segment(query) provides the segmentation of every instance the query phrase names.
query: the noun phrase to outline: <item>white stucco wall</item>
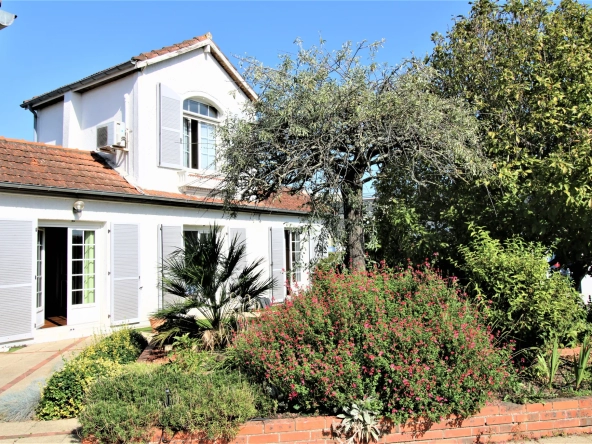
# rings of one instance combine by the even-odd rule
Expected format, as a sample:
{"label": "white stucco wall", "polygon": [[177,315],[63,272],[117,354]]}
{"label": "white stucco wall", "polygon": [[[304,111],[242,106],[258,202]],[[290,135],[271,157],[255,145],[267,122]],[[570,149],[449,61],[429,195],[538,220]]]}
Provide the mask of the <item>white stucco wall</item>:
{"label": "white stucco wall", "polygon": [[202,48],[146,67],[139,78],[138,87],[138,129],[136,142],[139,147],[140,154],[138,175],[136,177],[140,186],[149,189],[157,189],[172,192],[178,192],[178,181],[177,170],[158,166],[159,144],[158,109],[158,84],[162,83],[180,95],[182,100],[193,97],[201,98],[215,106],[221,114],[219,121],[224,120],[224,115],[229,112],[239,113],[245,101],[248,100],[211,54],[205,54]]}
{"label": "white stucco wall", "polygon": [[[240,213],[236,219],[224,219],[221,211],[204,209],[128,203],[85,200],[85,206],[80,219],[75,221],[72,211],[73,198],[58,198],[0,193],[0,207],[3,217],[21,220],[33,220],[37,226],[90,227],[97,230],[97,272],[96,276],[97,296],[97,312],[96,322],[62,328],[35,330],[36,340],[54,340],[61,337],[74,337],[84,332],[88,334],[98,330],[110,328],[111,298],[111,278],[109,274],[111,266],[110,228],[113,223],[137,224],[139,228],[140,262],[141,287],[140,294],[140,318],[143,323],[147,322],[149,314],[158,309],[159,299],[157,270],[158,262],[158,229],[160,224],[182,226],[188,228],[211,225],[215,222],[225,228],[245,228],[248,257],[249,262],[260,257],[264,259],[262,268],[266,277],[270,276],[270,256],[269,231],[271,227],[298,226],[299,216]],[[308,272],[302,272],[302,279],[305,286],[308,281]],[[303,247],[303,258],[308,258],[306,243]]]}
{"label": "white stucco wall", "polygon": [[37,111],[37,127],[36,131],[37,135],[37,141],[53,145],[62,145],[63,125],[63,107],[64,103],[62,101],[44,108]]}

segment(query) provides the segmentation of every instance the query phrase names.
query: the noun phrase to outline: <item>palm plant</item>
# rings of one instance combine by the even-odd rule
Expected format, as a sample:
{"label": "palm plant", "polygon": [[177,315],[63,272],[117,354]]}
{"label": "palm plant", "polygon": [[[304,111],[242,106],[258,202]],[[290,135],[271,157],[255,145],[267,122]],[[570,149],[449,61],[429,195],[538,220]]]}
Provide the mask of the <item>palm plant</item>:
{"label": "palm plant", "polygon": [[174,301],[156,312],[153,317],[163,322],[156,329],[155,341],[161,344],[182,335],[201,339],[203,347],[207,349],[221,348],[227,345],[233,332],[240,326],[246,312],[263,305],[263,295],[273,287],[273,280],[263,278],[263,270],[259,268],[264,260],[260,258],[247,265],[245,261],[246,255],[246,245],[235,236],[226,250],[221,227],[213,225],[206,236],[186,236],[184,249],[179,248],[166,258],[162,267],[161,282],[163,292],[173,296]]}

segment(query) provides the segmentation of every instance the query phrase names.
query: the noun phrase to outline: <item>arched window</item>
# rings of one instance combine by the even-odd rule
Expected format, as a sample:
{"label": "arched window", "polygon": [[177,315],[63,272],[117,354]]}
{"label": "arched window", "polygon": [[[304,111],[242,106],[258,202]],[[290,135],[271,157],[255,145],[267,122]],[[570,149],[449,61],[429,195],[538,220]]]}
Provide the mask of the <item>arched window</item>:
{"label": "arched window", "polygon": [[195,169],[202,169],[215,170],[216,145],[215,138],[215,126],[216,122],[212,119],[218,119],[219,114],[217,109],[212,106],[194,99],[186,99],[183,103],[183,162],[185,167]]}

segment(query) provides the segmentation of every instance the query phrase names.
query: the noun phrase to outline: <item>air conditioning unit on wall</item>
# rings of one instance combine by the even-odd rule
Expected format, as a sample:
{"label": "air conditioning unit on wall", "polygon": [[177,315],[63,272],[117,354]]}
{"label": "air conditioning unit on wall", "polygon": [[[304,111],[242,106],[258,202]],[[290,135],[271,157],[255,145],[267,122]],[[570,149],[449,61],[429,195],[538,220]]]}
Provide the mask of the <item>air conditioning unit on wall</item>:
{"label": "air conditioning unit on wall", "polygon": [[98,126],[97,125],[96,132],[97,142],[96,149],[102,151],[113,151],[117,149],[126,149],[126,130],[125,123],[118,121],[112,121]]}

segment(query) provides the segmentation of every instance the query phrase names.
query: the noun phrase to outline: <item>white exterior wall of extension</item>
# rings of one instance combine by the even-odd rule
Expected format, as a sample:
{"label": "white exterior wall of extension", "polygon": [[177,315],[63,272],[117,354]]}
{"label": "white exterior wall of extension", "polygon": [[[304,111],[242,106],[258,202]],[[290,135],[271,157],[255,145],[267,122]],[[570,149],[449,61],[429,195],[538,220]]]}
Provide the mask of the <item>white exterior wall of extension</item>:
{"label": "white exterior wall of extension", "polygon": [[[108,331],[113,325],[122,324],[122,316],[136,316],[131,298],[134,293],[134,285],[138,286],[138,303],[137,316],[132,320],[146,326],[150,314],[158,308],[161,300],[158,285],[159,243],[160,239],[159,230],[161,226],[178,227],[188,230],[206,227],[214,223],[223,226],[224,233],[244,232],[247,246],[248,262],[260,258],[265,259],[262,268],[267,278],[271,272],[270,230],[281,232],[287,225],[299,226],[299,216],[239,213],[236,219],[224,219],[221,211],[208,209],[134,203],[85,200],[85,207],[80,217],[74,217],[72,210],[74,199],[69,198],[0,193],[0,205],[3,215],[10,215],[10,219],[0,216],[0,220],[8,219],[28,222],[32,230],[38,228],[63,227],[94,230],[96,258],[95,281],[96,294],[95,301],[86,311],[81,306],[75,321],[68,313],[68,322],[66,326],[43,329],[35,329],[35,285],[26,288],[31,294],[29,305],[32,314],[29,319],[31,335],[24,335],[18,329],[19,336],[8,343],[44,342],[87,335],[101,331]],[[35,243],[31,240],[29,256],[36,257]],[[119,233],[125,236],[125,248],[116,240]],[[303,273],[302,285],[308,284],[308,273]],[[113,269],[117,263],[127,265],[119,270]],[[302,259],[307,259],[308,255],[304,250]],[[283,294],[275,297],[283,301]],[[117,287],[123,288],[118,294]],[[138,279],[134,278],[137,269]],[[7,288],[14,283],[8,282]],[[135,251],[126,251],[127,247]],[[128,264],[136,260],[137,264]]]}

